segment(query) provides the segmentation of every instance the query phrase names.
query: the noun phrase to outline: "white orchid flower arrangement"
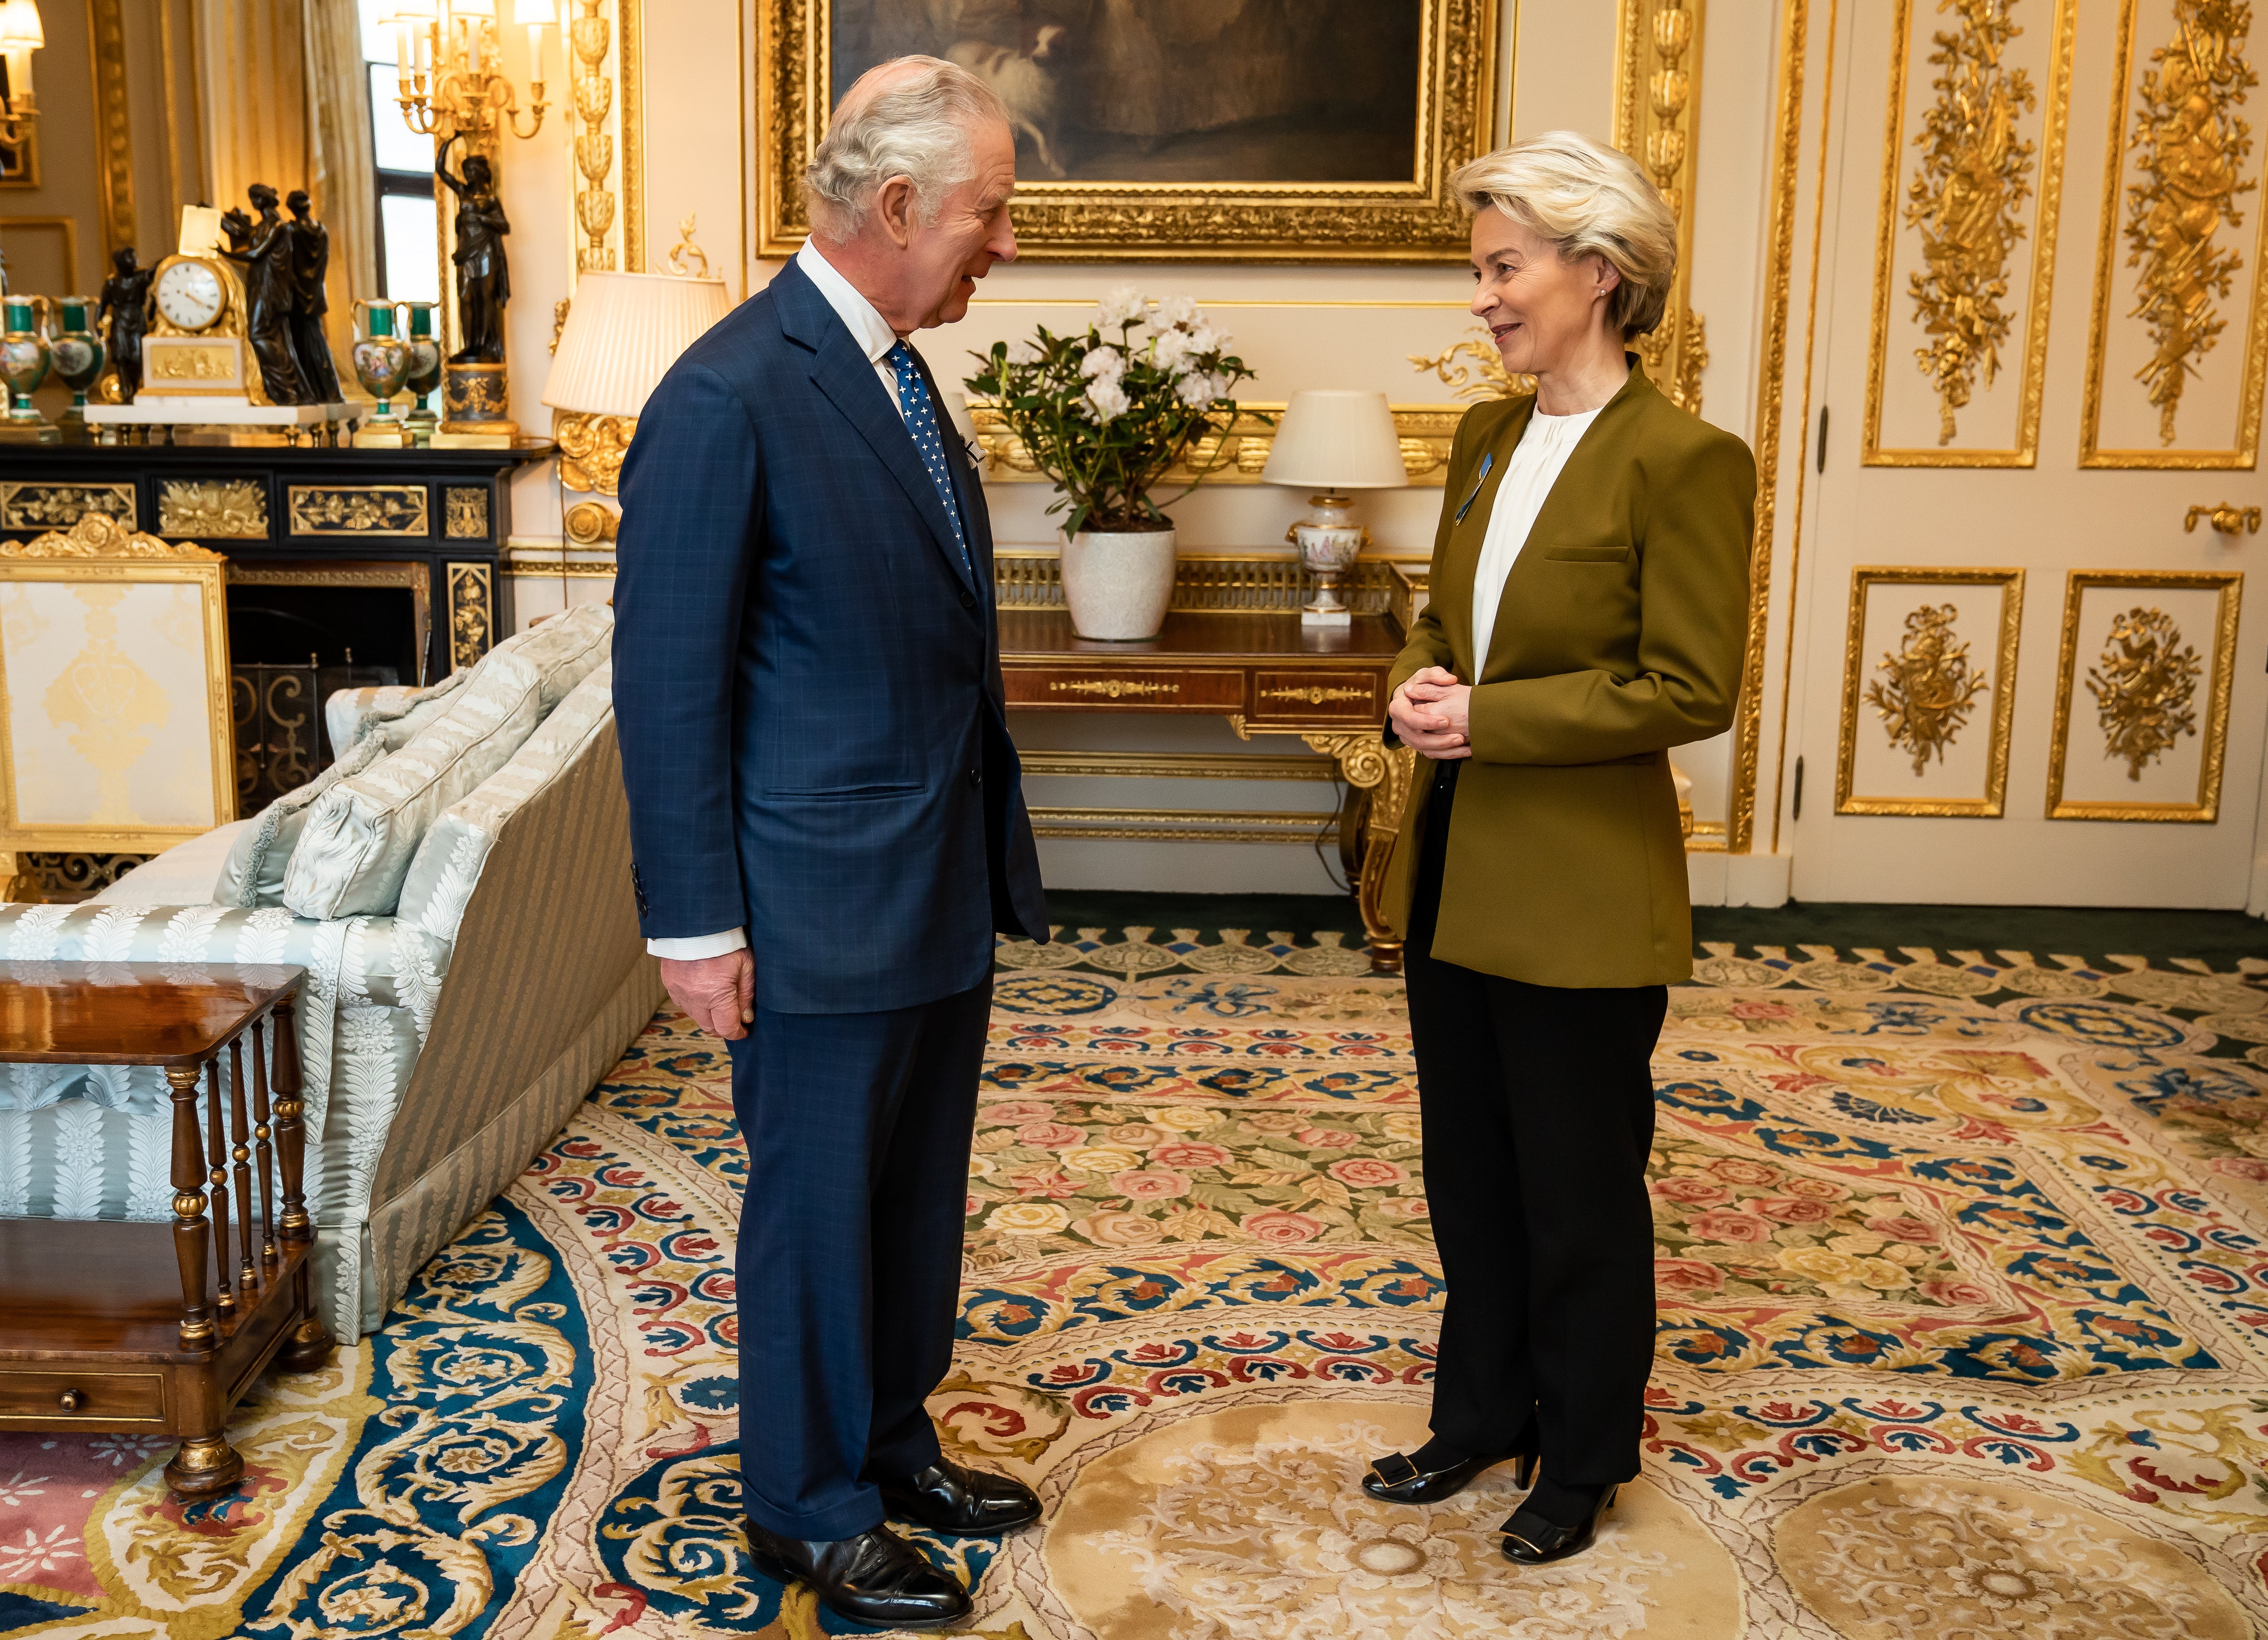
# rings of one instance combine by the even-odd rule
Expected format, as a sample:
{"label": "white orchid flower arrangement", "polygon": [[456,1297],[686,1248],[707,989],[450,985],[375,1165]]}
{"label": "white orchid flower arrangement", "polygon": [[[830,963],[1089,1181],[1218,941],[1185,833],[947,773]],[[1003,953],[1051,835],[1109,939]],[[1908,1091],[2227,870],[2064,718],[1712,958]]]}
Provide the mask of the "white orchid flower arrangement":
{"label": "white orchid flower arrangement", "polygon": [[987,398],[1036,465],[1063,492],[1049,511],[1069,513],[1064,531],[1134,531],[1165,527],[1171,522],[1148,492],[1175,466],[1186,467],[1192,482],[1170,505],[1227,463],[1230,447],[1225,439],[1203,463],[1190,465],[1194,446],[1208,435],[1226,430],[1239,411],[1231,392],[1252,374],[1228,349],[1230,340],[1184,295],[1153,302],[1130,284],[1108,291],[1084,332],[1057,336],[1041,326],[1033,340],[995,343],[965,385]]}

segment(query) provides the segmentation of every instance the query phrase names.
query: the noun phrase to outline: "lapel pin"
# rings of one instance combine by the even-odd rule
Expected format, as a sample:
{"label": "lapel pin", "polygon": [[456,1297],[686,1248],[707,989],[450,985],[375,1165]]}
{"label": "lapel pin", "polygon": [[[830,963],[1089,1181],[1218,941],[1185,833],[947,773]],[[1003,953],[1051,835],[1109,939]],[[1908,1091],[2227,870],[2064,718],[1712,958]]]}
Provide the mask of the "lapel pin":
{"label": "lapel pin", "polygon": [[1460,525],[1477,496],[1480,489],[1484,483],[1493,464],[1493,452],[1484,452],[1473,489],[1458,510],[1452,523]]}

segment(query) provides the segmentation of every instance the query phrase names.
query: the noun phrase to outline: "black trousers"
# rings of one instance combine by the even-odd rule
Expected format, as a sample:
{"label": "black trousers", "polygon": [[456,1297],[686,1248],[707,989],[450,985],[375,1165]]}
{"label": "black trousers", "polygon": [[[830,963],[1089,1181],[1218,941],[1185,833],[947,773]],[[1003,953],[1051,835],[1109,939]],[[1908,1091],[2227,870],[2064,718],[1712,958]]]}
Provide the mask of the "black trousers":
{"label": "black trousers", "polygon": [[1655,1116],[1650,1058],[1666,1014],[1667,988],[1566,989],[1530,984],[1462,967],[1431,956],[1458,764],[1435,766],[1406,949],[1406,979],[1419,1083],[1428,1200],[1447,1289],[1430,1424],[1436,1437],[1471,1454],[1506,1451],[1535,1419],[1544,1470],[1564,1484],[1603,1485],[1635,1477],[1654,1327],[1652,1217],[1646,1176]]}
{"label": "black trousers", "polygon": [[761,1008],[748,1036],[731,1043],[734,1107],[747,1148],[748,1173],[737,1246],[740,1466],[747,1515],[767,1530],[792,1539],[828,1540],[854,1536],[880,1524],[885,1513],[877,1483],[939,1462],[939,1444],[924,1402],[950,1369],[959,1301],[968,1166],[992,988],[990,976],[973,989],[924,1004],[870,1013],[790,1014]]}

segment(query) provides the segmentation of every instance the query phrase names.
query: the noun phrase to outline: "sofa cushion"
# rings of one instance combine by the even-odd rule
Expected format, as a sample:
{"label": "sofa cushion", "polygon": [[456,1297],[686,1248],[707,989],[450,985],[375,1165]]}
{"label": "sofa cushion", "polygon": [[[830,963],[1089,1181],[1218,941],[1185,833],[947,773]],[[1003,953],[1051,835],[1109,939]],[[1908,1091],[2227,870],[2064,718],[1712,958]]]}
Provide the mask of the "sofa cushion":
{"label": "sofa cushion", "polygon": [[173,846],[114,881],[89,898],[96,903],[178,906],[215,903],[216,885],[240,839],[256,827],[256,820],[243,820],[226,824]]}
{"label": "sofa cushion", "polygon": [[296,915],[320,919],[391,913],[399,899],[406,871],[429,826],[450,805],[474,791],[511,760],[550,710],[608,656],[612,611],[597,605],[597,619],[578,611],[515,636],[486,657],[444,712],[398,750],[334,783],[314,804],[284,871],[283,904]]}
{"label": "sofa cushion", "polygon": [[360,772],[403,745],[443,713],[471,673],[459,672],[424,690],[408,692],[364,720],[361,737],[350,746],[337,746],[335,761],[309,782],[278,797],[236,834],[217,879],[208,886],[211,903],[240,908],[280,906],[286,864],[302,832],[310,808],[340,779]]}
{"label": "sofa cushion", "polygon": [[405,876],[396,921],[438,940],[454,942],[466,908],[487,857],[501,830],[517,811],[574,763],[612,720],[611,665],[602,663],[566,698],[502,769],[437,819],[420,844]]}

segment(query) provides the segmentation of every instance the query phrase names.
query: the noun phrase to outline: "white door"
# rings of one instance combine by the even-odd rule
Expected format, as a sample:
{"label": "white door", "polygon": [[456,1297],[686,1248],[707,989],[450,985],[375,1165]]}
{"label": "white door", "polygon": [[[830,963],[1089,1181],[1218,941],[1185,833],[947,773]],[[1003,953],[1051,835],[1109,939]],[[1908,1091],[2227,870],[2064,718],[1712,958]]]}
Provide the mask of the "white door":
{"label": "white door", "polygon": [[1865,0],[1847,7],[1837,51],[1814,377],[1814,502],[1802,523],[1794,739],[1803,761],[1793,884],[1801,900],[2242,907],[2252,864],[2268,696],[2268,580],[2246,573],[2268,548],[2247,518],[2208,513],[2268,500],[2257,466],[2268,332],[2261,96],[2215,19],[2242,10],[2186,0]]}

